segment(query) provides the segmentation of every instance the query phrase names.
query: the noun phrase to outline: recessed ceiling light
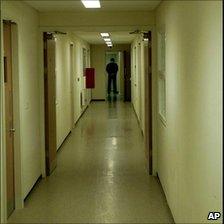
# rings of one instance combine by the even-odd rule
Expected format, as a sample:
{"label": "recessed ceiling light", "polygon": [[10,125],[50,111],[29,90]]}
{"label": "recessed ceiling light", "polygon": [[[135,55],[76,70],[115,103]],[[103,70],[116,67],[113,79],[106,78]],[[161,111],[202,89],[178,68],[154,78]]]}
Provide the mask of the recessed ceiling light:
{"label": "recessed ceiling light", "polygon": [[101,33],[101,36],[104,37],[109,37],[109,33]]}
{"label": "recessed ceiling light", "polygon": [[98,0],[81,0],[83,4],[85,7],[86,8],[101,8],[100,1]]}
{"label": "recessed ceiling light", "polygon": [[105,38],[103,39],[107,42],[111,42],[111,39],[109,38]]}

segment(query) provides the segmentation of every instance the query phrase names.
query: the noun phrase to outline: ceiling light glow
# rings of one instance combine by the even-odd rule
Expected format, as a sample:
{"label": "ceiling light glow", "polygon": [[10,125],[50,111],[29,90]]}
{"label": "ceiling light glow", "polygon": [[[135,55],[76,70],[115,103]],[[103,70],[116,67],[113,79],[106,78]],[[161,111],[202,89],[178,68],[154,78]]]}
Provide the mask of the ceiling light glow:
{"label": "ceiling light glow", "polygon": [[101,8],[100,1],[98,0],[81,0],[83,4],[85,7],[86,8]]}
{"label": "ceiling light glow", "polygon": [[108,47],[112,47],[113,46],[112,42],[110,38],[110,34],[108,33],[100,33],[103,38],[105,42]]}
{"label": "ceiling light glow", "polygon": [[107,42],[111,42],[111,39],[109,38],[104,38],[104,41]]}
{"label": "ceiling light glow", "polygon": [[104,39],[104,37],[109,37],[109,33],[101,33],[101,35]]}

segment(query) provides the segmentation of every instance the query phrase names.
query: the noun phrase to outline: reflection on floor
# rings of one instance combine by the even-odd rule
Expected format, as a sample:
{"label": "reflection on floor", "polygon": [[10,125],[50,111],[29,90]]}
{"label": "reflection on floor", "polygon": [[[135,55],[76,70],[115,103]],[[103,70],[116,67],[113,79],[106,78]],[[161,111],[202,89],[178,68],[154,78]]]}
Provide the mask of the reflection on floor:
{"label": "reflection on floor", "polygon": [[122,97],[118,94],[108,94],[107,97],[107,101],[110,102],[115,102],[119,100],[122,100]]}
{"label": "reflection on floor", "polygon": [[97,102],[91,104],[58,153],[58,164],[56,169],[50,177],[41,181],[33,190],[25,203],[25,208],[21,210],[17,210],[10,218],[9,222],[32,223],[142,223],[174,223],[161,188],[156,178],[148,175],[146,170],[143,146],[143,138],[131,104],[120,102]]}

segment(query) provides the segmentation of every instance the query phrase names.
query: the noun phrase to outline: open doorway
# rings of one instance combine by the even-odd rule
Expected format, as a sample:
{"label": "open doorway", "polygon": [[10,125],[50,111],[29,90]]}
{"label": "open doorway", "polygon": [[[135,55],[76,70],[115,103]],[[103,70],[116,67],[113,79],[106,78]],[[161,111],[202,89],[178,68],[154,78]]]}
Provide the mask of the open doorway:
{"label": "open doorway", "polygon": [[[118,99],[123,100],[129,102],[131,101],[131,63],[130,52],[127,50],[123,50],[125,51],[107,51],[106,54],[106,63],[105,67],[106,69],[106,65],[110,62],[111,58],[114,58],[115,62],[118,65],[117,82]],[[106,93],[107,95],[108,81],[107,76],[106,78]]]}
{"label": "open doorway", "polygon": [[[114,59],[114,61],[118,66],[118,71],[116,81],[116,85],[118,94],[117,94],[113,96],[117,98],[115,99],[122,99],[123,97],[123,90],[122,85],[123,81],[122,70],[123,64],[121,59],[122,59],[121,55],[123,54],[119,51],[111,52],[112,51],[107,51],[106,54],[106,61],[105,68],[106,70],[106,66],[111,62],[111,59]],[[106,93],[106,97],[108,94],[108,74],[106,74]],[[111,90],[115,91],[114,90],[114,86],[111,82]]]}

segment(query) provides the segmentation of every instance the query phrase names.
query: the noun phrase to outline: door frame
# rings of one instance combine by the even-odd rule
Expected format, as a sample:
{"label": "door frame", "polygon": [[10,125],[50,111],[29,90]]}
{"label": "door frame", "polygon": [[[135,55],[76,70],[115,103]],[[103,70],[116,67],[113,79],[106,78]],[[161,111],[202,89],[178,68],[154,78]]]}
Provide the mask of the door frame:
{"label": "door frame", "polygon": [[[24,202],[22,194],[22,172],[21,168],[22,162],[21,158],[20,125],[20,107],[19,74],[18,37],[18,24],[10,20],[3,19],[0,24],[3,26],[4,21],[11,24],[11,37],[12,59],[12,76],[13,106],[13,125],[15,129],[14,136],[14,179],[15,201],[15,210],[20,209],[24,207]],[[2,126],[1,131],[1,141],[2,139],[1,148],[1,156],[2,154],[1,163],[1,170],[2,180],[4,184],[2,184],[1,195],[2,195],[0,203],[1,203],[1,222],[7,222],[7,190],[6,183],[7,185],[6,178],[7,174],[6,173],[6,142],[5,121],[6,117],[5,110],[5,101],[4,80],[2,75],[1,84],[1,109],[2,113],[1,118],[1,122]],[[3,56],[4,43],[2,38],[1,41],[1,52]],[[1,65],[1,71],[4,75],[3,57],[2,55],[1,60],[2,64]],[[3,38],[3,30],[0,37]]]}
{"label": "door frame", "polygon": [[[131,95],[132,90],[131,83],[131,52],[127,50],[124,50],[123,53],[124,69],[124,102],[131,102],[132,94]],[[129,82],[129,87],[127,87],[127,82]],[[126,75],[129,73],[129,76]],[[126,79],[130,78],[129,79],[129,80]],[[130,90],[127,89],[130,88]],[[129,95],[130,93],[130,97]]]}

